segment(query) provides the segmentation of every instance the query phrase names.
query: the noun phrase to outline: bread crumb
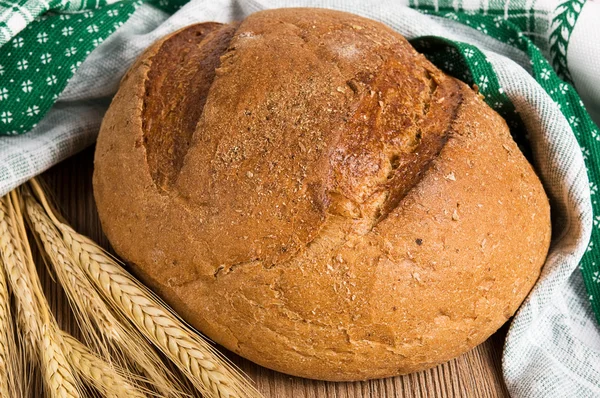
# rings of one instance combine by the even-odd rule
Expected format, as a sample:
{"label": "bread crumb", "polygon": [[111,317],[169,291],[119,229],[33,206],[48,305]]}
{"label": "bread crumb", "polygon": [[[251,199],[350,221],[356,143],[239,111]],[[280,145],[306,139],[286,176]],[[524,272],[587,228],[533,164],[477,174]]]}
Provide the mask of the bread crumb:
{"label": "bread crumb", "polygon": [[254,175],[253,174],[251,171],[248,171],[246,174],[247,177],[249,178],[253,178]]}
{"label": "bread crumb", "polygon": [[459,216],[457,210],[455,209],[452,215],[452,219],[453,221],[457,221],[459,220]]}
{"label": "bread crumb", "polygon": [[420,275],[420,274],[415,272],[415,273],[412,274],[412,277],[419,282],[421,282]]}
{"label": "bread crumb", "polygon": [[384,104],[383,101],[380,101],[378,102],[379,106],[383,108]]}
{"label": "bread crumb", "polygon": [[453,172],[450,173],[444,177],[445,179],[453,181],[456,181],[456,178]]}

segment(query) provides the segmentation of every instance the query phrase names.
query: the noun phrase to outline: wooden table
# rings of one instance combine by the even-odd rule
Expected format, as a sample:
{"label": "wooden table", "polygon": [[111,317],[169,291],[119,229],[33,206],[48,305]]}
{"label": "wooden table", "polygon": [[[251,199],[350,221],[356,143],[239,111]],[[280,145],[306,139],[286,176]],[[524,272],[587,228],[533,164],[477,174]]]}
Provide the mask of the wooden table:
{"label": "wooden table", "polygon": [[[509,397],[501,375],[501,354],[506,331],[506,325],[485,342],[469,352],[449,362],[429,370],[413,374],[388,379],[349,383],[337,383],[317,381],[288,376],[259,366],[230,353],[226,354],[256,382],[259,390],[267,397],[285,398],[289,397],[300,398],[424,397]],[[45,172],[43,178],[50,186],[64,216],[77,231],[90,237],[105,247],[109,245],[101,230],[92,193],[93,147]],[[46,294],[62,328],[77,335],[77,328],[64,294],[41,265],[39,269]],[[44,397],[39,375],[34,375],[33,397]]]}

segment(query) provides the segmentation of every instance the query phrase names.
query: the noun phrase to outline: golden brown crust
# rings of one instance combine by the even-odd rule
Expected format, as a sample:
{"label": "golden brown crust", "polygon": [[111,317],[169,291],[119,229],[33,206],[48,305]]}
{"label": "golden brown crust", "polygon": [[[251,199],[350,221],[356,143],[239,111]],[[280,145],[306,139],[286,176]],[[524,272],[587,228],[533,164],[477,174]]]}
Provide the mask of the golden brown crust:
{"label": "golden brown crust", "polygon": [[[217,23],[205,23],[191,26],[178,32],[176,40],[166,40],[151,59],[152,65],[145,83],[145,99],[143,105],[142,119],[144,134],[143,142],[146,149],[147,160],[153,179],[160,188],[167,189],[173,181],[181,168],[197,123],[203,110],[208,91],[213,81],[220,56],[227,48],[236,27],[235,25],[224,26]],[[171,66],[178,65],[177,69]]]}
{"label": "golden brown crust", "polygon": [[[97,147],[94,189],[103,227],[115,249],[143,279],[193,325],[224,346],[264,366],[295,375],[328,380],[357,380],[412,372],[448,360],[485,340],[513,314],[538,277],[550,240],[549,206],[539,180],[512,140],[504,121],[464,84],[443,74],[415,51],[400,35],[378,23],[346,13],[312,9],[285,9],[255,13],[238,25],[201,24],[179,31],[152,46],[128,72],[104,120]],[[164,66],[177,53],[183,61]]]}

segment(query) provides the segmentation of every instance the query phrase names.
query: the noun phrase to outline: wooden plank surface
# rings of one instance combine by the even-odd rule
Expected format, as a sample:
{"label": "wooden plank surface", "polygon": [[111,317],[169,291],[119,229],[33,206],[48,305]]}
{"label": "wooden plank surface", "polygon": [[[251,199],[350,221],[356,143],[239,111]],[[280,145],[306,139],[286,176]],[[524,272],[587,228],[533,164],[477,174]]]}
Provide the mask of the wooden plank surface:
{"label": "wooden plank surface", "polygon": [[[506,325],[485,342],[469,352],[449,362],[429,370],[409,375],[386,379],[349,383],[332,383],[292,377],[261,367],[230,353],[226,354],[256,382],[258,388],[266,397],[287,398],[319,398],[440,397],[508,397],[501,373],[501,353],[506,331]],[[109,246],[102,232],[97,215],[92,193],[91,179],[93,168],[93,147],[45,172],[43,178],[49,185],[65,217],[77,231],[90,237],[105,247]],[[48,274],[40,261],[39,270],[47,297],[55,313],[62,328],[77,335],[77,328],[63,293]],[[43,390],[39,375],[33,374],[32,391],[33,397],[44,397]]]}

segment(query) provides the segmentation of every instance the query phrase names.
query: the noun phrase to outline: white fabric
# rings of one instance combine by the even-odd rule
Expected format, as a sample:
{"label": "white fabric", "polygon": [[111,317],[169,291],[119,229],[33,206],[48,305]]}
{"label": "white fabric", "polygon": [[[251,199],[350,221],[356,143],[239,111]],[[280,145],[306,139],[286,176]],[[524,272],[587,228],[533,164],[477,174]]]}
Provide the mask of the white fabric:
{"label": "white fabric", "polygon": [[[0,137],[0,190],[1,194],[93,142],[107,103],[117,88],[120,78],[142,50],[159,37],[194,22],[239,20],[249,13],[265,8],[288,6],[315,6],[341,9],[382,21],[409,38],[424,35],[438,35],[471,43],[484,50],[497,73],[499,82],[520,113],[531,137],[535,158],[535,165],[550,197],[553,211],[553,240],[550,254],[539,281],[511,324],[503,357],[504,376],[512,397],[600,397],[600,332],[589,307],[580,273],[575,270],[586,247],[592,225],[592,216],[588,183],[581,152],[568,123],[555,104],[528,74],[529,63],[525,54],[476,31],[452,21],[426,16],[406,7],[406,1],[343,0],[262,0],[193,0],[171,17],[147,5],[142,5],[122,28],[98,47],[82,65],[49,115],[29,134],[18,137]],[[600,72],[592,77],[575,68],[572,73],[579,88],[585,79],[600,78]],[[583,93],[593,106],[597,106],[598,85]],[[569,51],[569,59],[591,53],[573,44],[573,39]]]}
{"label": "white fabric", "polygon": [[0,191],[2,195],[69,156],[93,144],[97,135],[103,115],[107,106],[107,101],[88,101],[79,103],[63,102],[55,104],[53,108],[31,133],[12,137],[6,136],[0,137]]}
{"label": "white fabric", "polygon": [[598,46],[600,42],[600,2],[590,0],[584,5],[575,25],[569,41],[569,45],[567,51],[567,59],[570,72],[574,83],[580,96],[586,105],[591,117],[593,118],[597,125],[600,125],[600,51],[598,51]]}

